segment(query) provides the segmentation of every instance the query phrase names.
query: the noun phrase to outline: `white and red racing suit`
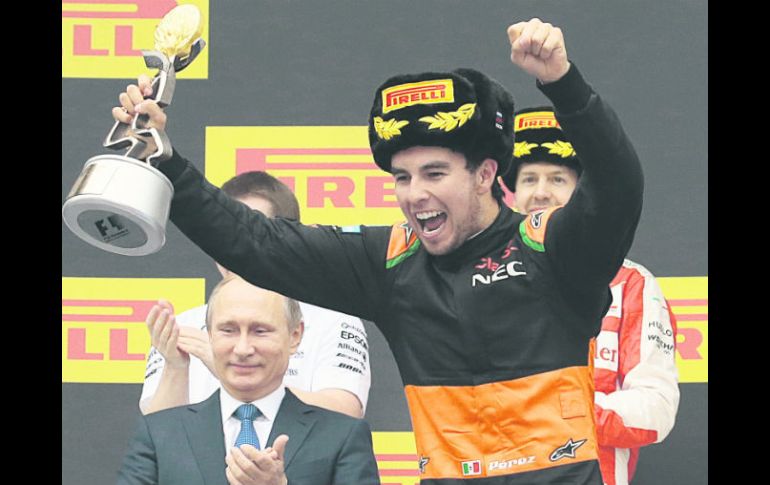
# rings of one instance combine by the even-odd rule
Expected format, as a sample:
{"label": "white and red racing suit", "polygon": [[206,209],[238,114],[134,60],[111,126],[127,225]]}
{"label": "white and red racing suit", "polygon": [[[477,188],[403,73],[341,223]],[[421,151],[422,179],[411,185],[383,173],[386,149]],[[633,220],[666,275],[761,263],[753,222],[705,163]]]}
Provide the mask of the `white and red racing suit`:
{"label": "white and red racing suit", "polygon": [[601,472],[605,485],[627,485],[634,475],[641,446],[660,442],[668,435],[674,424],[680,396],[675,358],[676,321],[653,275],[644,267],[626,259],[617,275],[611,282],[612,304],[603,320],[601,332],[597,338],[594,360],[595,410]]}

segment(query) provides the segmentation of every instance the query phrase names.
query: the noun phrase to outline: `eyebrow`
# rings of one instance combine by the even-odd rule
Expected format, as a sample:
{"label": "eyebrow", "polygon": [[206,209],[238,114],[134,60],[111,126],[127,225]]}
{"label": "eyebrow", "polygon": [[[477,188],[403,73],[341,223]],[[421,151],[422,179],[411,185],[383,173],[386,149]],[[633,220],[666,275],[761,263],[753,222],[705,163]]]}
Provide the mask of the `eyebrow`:
{"label": "eyebrow", "polygon": [[[560,174],[568,173],[565,169],[561,168],[557,169],[555,169],[551,171],[545,172],[545,175],[549,175]],[[537,175],[538,173],[537,171],[531,170],[522,169],[520,172],[520,175]]]}
{"label": "eyebrow", "polygon": [[[418,170],[422,172],[439,169],[447,169],[451,166],[448,162],[442,161],[431,161],[419,167]],[[410,174],[407,170],[401,168],[397,168],[391,167],[391,175],[404,174]]]}
{"label": "eyebrow", "polygon": [[444,169],[449,168],[450,164],[448,162],[440,161],[434,161],[426,164],[420,167],[421,172],[422,171],[426,171],[436,169]]}
{"label": "eyebrow", "polygon": [[[276,325],[272,323],[264,321],[255,321],[257,320],[248,322],[248,328],[259,327],[276,328]],[[226,321],[213,323],[213,328],[217,328],[219,327],[233,325],[239,327],[241,326],[237,321],[233,320],[228,320]]]}

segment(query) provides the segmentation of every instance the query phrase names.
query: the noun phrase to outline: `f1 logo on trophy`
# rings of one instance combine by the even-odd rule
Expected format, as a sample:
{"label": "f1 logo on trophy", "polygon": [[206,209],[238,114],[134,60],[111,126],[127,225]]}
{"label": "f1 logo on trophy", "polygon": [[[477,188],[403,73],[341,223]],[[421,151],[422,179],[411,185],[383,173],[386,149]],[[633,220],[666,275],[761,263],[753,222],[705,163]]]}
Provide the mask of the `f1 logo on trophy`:
{"label": "f1 logo on trophy", "polygon": [[[102,145],[113,150],[127,149],[124,155],[112,154],[98,155],[88,160],[63,204],[62,213],[65,223],[73,233],[90,244],[110,252],[131,256],[141,256],[157,252],[165,244],[165,233],[173,192],[173,184],[155,167],[172,156],[172,148],[166,133],[153,127],[147,127],[149,116],[141,113],[128,124],[117,120]],[[170,104],[175,87],[176,73],[189,66],[206,44],[201,38],[203,23],[200,12],[196,6],[184,3],[170,10],[161,20],[155,31],[155,50],[142,50],[146,66],[159,69],[152,82],[152,94],[145,98],[155,100],[162,109]]]}

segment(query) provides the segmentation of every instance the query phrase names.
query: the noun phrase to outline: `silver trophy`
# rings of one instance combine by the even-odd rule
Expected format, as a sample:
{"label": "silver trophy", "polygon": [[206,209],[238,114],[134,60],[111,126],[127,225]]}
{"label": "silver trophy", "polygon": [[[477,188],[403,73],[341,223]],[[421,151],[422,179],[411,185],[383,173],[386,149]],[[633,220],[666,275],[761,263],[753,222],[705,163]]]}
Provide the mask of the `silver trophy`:
{"label": "silver trophy", "polygon": [[[64,202],[62,212],[65,223],[72,232],[90,244],[110,252],[131,256],[147,255],[158,251],[165,244],[165,231],[174,190],[170,181],[156,168],[159,163],[171,157],[172,147],[164,131],[147,127],[149,116],[143,113],[135,117],[130,125],[117,120],[102,145],[113,150],[127,149],[123,155],[115,154],[98,155],[88,160]],[[164,16],[155,32],[155,50],[141,50],[147,67],[159,70],[152,82],[153,93],[144,99],[154,99],[162,109],[170,104],[175,86],[175,74],[188,66],[206,45],[200,37],[202,28],[201,13],[193,4],[177,6]]]}

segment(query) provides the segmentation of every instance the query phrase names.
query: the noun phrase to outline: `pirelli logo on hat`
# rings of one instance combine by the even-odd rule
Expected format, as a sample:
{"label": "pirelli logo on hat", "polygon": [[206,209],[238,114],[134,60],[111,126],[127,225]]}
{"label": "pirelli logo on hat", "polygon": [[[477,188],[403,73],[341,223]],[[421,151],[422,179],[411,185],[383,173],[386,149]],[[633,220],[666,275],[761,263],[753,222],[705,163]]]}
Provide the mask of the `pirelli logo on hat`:
{"label": "pirelli logo on hat", "polygon": [[382,91],[382,113],[386,113],[409,106],[420,104],[429,104],[454,102],[454,88],[452,79],[439,79],[398,85],[387,88]]}
{"label": "pirelli logo on hat", "polygon": [[514,132],[529,129],[552,128],[561,128],[553,113],[546,111],[542,111],[538,112],[529,112],[516,115],[514,121]]}

